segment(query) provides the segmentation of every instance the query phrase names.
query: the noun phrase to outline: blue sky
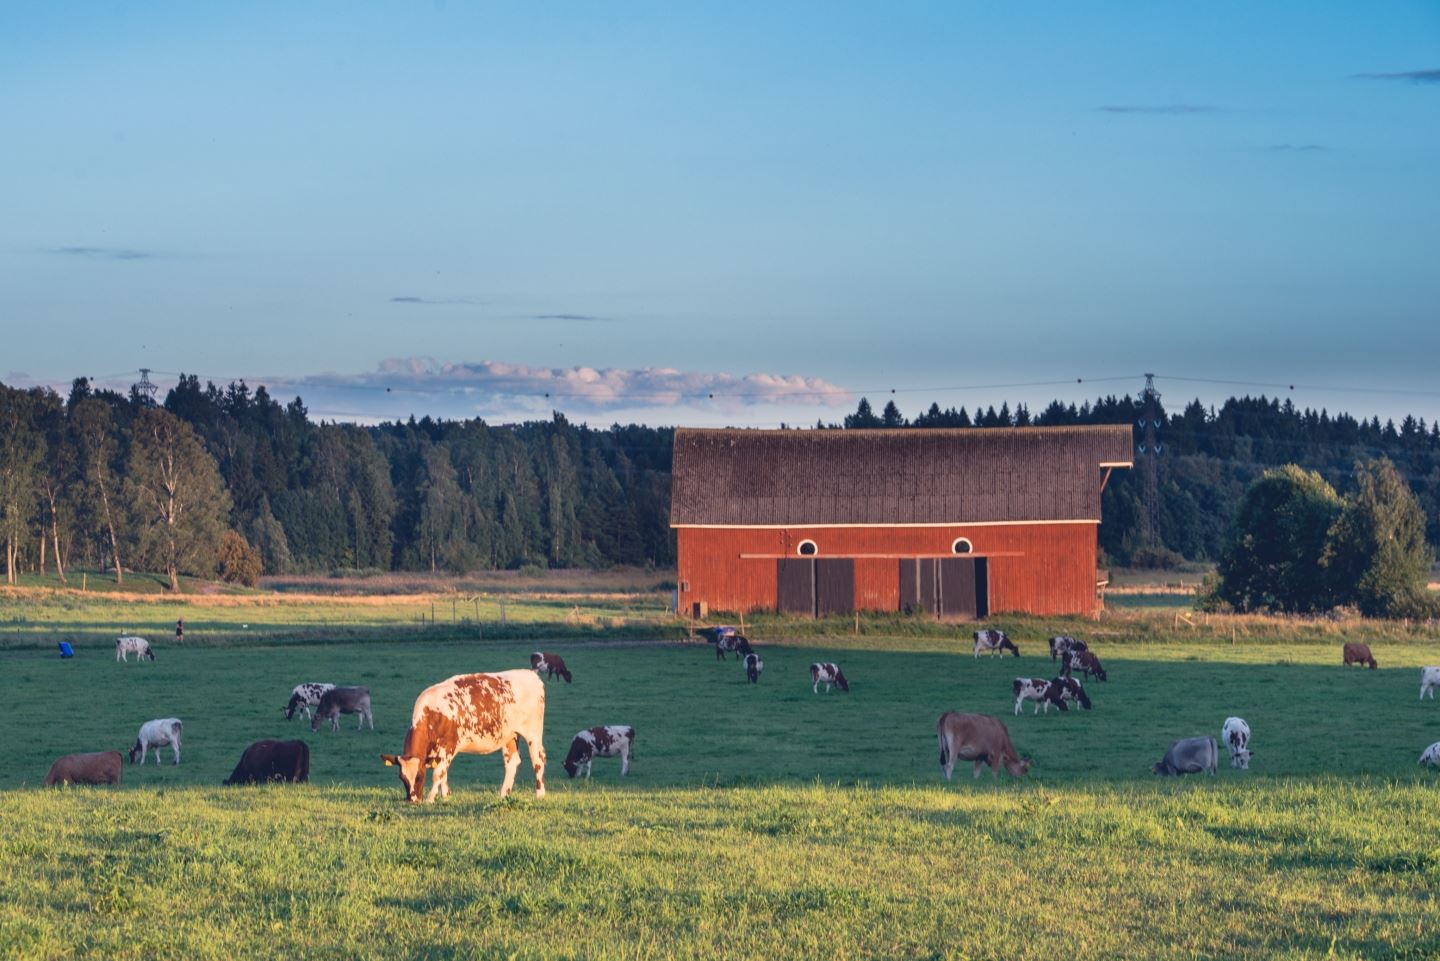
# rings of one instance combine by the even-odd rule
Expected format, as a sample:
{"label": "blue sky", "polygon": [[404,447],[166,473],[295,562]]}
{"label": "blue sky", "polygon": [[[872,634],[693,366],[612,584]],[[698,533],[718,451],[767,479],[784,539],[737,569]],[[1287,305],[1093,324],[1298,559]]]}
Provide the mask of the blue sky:
{"label": "blue sky", "polygon": [[149,368],[271,383],[279,396],[302,393],[318,415],[361,420],[426,413],[508,420],[564,408],[578,420],[757,424],[838,419],[864,390],[876,401],[891,387],[903,408],[1082,398],[1138,388],[1141,371],[1156,371],[1167,402],[1264,388],[1180,381],[1179,377],[1297,385],[1296,403],[1364,413],[1440,415],[1440,67],[1440,3],[549,4],[6,4],[0,7],[0,379],[49,383]]}

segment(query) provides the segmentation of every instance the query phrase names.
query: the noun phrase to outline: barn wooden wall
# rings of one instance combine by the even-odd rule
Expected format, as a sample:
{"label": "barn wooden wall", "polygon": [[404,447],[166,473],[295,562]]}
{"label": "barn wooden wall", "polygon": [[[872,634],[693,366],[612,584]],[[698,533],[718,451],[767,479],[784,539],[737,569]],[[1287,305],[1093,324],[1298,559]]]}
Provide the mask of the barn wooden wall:
{"label": "barn wooden wall", "polygon": [[[1092,615],[1097,609],[1095,582],[1098,525],[1091,523],[938,527],[737,529],[733,528],[677,528],[678,572],[682,610],[695,601],[705,601],[711,609],[738,612],[777,607],[777,571],[775,559],[740,559],[741,554],[795,555],[796,547],[804,538],[816,541],[819,557],[864,554],[948,554],[956,537],[968,537],[976,554],[1019,552],[1020,556],[996,556],[989,559],[991,614]],[[861,559],[856,560],[856,605],[864,610],[895,611],[899,606],[899,567],[897,559]]]}

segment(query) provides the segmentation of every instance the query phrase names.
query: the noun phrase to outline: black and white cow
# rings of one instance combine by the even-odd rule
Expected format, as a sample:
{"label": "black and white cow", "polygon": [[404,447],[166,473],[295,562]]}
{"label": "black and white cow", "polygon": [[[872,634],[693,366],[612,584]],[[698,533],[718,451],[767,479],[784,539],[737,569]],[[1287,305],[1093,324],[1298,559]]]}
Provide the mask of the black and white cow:
{"label": "black and white cow", "polygon": [[1152,766],[1152,773],[1163,776],[1178,776],[1186,774],[1205,772],[1212,776],[1216,774],[1218,754],[1216,740],[1212,737],[1207,736],[1182,739],[1172,742],[1161,761]]}
{"label": "black and white cow", "polygon": [[594,757],[611,757],[618,754],[621,759],[621,777],[628,774],[631,759],[634,755],[635,731],[633,727],[620,725],[594,727],[578,732],[573,740],[563,765],[568,775],[573,779],[582,767],[588,780],[591,775],[591,765]]}
{"label": "black and white cow", "polygon": [[1088,650],[1088,644],[1068,635],[1052,636],[1049,640],[1050,655],[1053,662],[1058,658],[1063,662],[1067,653]]}
{"label": "black and white cow", "polygon": [[717,659],[725,659],[727,653],[736,653],[737,660],[752,653],[753,649],[745,636],[735,633],[718,635],[715,643]]}
{"label": "black and white cow", "polygon": [[832,684],[836,685],[844,692],[849,692],[849,682],[838,665],[832,662],[810,664],[810,674],[812,678],[812,693],[818,693],[818,685],[823,682],[826,686],[826,693],[830,692]]}
{"label": "black and white cow", "polygon": [[1222,741],[1228,748],[1232,768],[1248,770],[1252,753],[1248,746],[1250,739],[1250,729],[1246,721],[1242,718],[1231,716],[1226,719],[1222,728]]}
{"label": "black and white cow", "polygon": [[1069,710],[1067,702],[1077,702],[1087,711],[1093,706],[1080,681],[1064,676],[1048,680],[1041,678],[1015,678],[1012,685],[1014,697],[1014,714],[1020,715],[1024,701],[1036,701],[1034,713],[1040,713],[1042,708],[1047,712],[1052,703],[1061,711]]}
{"label": "black and white cow", "polygon": [[1433,767],[1440,766],[1440,742],[1436,742],[1425,749],[1419,759],[1418,764]]}
{"label": "black and white cow", "polygon": [[323,694],[314,712],[311,722],[312,731],[318,731],[325,720],[330,720],[332,731],[339,731],[339,715],[344,714],[358,714],[357,730],[363,729],[368,720],[371,731],[374,730],[370,693],[367,687],[336,687]]}
{"label": "black and white cow", "polygon": [[287,720],[293,719],[297,710],[308,719],[313,715],[313,709],[319,704],[321,699],[326,692],[334,689],[336,685],[322,682],[305,682],[295,686],[290,697],[287,707],[283,710]]}
{"label": "black and white cow", "polygon": [[752,683],[758,683],[759,676],[763,670],[763,661],[758,654],[753,653],[745,654],[744,661],[745,670],[748,680]]}
{"label": "black and white cow", "polygon": [[1010,651],[1015,657],[1020,657],[1018,647],[1010,641],[1007,635],[1003,630],[993,629],[982,629],[974,632],[974,655],[977,659],[982,651],[993,653],[1001,653],[1006,650]]}
{"label": "black and white cow", "polygon": [[128,662],[128,655],[132,653],[137,654],[137,660],[149,659],[154,662],[155,656],[147,640],[141,637],[132,635],[122,635],[117,638],[116,645],[116,660]]}

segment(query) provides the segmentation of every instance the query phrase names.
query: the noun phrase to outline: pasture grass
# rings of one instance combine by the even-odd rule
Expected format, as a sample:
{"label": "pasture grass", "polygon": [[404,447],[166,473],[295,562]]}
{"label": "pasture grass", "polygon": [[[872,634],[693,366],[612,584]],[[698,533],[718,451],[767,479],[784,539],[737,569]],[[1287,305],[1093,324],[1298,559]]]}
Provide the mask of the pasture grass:
{"label": "pasture grass", "polygon": [[[0,650],[0,720],[12,734],[0,780],[0,957],[49,958],[644,958],[1427,958],[1439,955],[1440,785],[1415,759],[1440,733],[1440,701],[1418,702],[1419,665],[1440,663],[1440,645],[1429,626],[1218,618],[1186,627],[1169,614],[1122,612],[1095,623],[1007,618],[1024,656],[972,658],[967,627],[932,625],[907,633],[908,618],[811,624],[763,619],[749,628],[766,663],[758,686],[706,644],[626,639],[620,629],[543,641],[499,639],[384,622],[401,599],[265,605],[228,597],[208,610],[223,623],[273,609],[278,624],[307,607],[377,620],[319,625],[307,644],[279,631],[176,647],[157,632],[155,662],[116,664],[110,634],[86,634],[73,661],[26,642]],[[523,667],[539,647],[564,655],[576,682],[547,682],[548,797],[536,802],[527,759],[511,801],[498,801],[499,757],[462,757],[453,768],[449,802],[410,807],[377,754],[398,750],[416,693],[449,674]],[[76,750],[126,749],[143,720],[172,714],[185,721],[184,763],[126,767],[122,788],[37,789],[53,757]],[[945,709],[997,714],[1035,766],[1026,780],[972,778],[963,762],[949,785],[939,777],[933,723]],[[1091,641],[1111,679],[1087,684],[1095,710],[1011,715],[1012,677],[1054,675],[1043,638],[1065,628]],[[1254,730],[1255,770],[1161,782],[1147,772],[1173,738],[1218,732],[1227,714],[1243,715]],[[316,731],[280,715],[291,686],[309,679],[370,686],[377,730]],[[263,737],[302,737],[311,745],[311,785],[219,788],[246,744]],[[616,759],[597,759],[592,782],[568,781],[560,764],[574,731],[607,722],[638,728],[633,775],[621,781]],[[852,681],[852,693],[811,694],[807,666],[814,660],[838,660]],[[1351,638],[1371,642],[1381,670],[1342,669],[1339,646]],[[89,598],[124,615],[150,608]],[[101,620],[93,606],[70,610],[73,621]]]}

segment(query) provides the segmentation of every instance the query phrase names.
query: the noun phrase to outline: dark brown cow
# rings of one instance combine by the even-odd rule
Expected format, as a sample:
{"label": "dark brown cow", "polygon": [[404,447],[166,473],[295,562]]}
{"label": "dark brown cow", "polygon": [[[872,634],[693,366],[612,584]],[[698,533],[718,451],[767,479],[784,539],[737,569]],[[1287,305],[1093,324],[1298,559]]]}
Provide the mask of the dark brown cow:
{"label": "dark brown cow", "polygon": [[1344,644],[1343,651],[1343,664],[1348,667],[1354,664],[1366,664],[1371,669],[1376,669],[1378,665],[1367,644],[1358,642],[1349,642]]}
{"label": "dark brown cow", "polygon": [[535,774],[537,798],[544,797],[545,752],[542,744],[545,706],[545,685],[536,674],[525,669],[495,673],[458,675],[427,688],[417,698],[401,755],[380,755],[386,765],[398,767],[408,802],[419,802],[425,787],[426,769],[434,768],[434,781],[425,799],[428,803],[448,795],[448,768],[459,753],[486,754],[502,750],[506,774],[500,790],[501,797],[509,796],[520,765],[517,737],[525,740]]}
{"label": "dark brown cow", "polygon": [[1012,743],[1005,725],[998,719],[985,715],[948,712],[940,716],[936,727],[940,751],[940,765],[946,780],[950,780],[956,760],[970,760],[974,763],[973,777],[979,777],[982,764],[989,763],[994,778],[1002,766],[1014,777],[1024,776],[1033,762],[1028,758],[1021,758]]}
{"label": "dark brown cow", "polygon": [[124,758],[118,750],[101,752],[72,754],[61,757],[53,763],[43,783],[47,786],[72,783],[79,784],[120,784]]}
{"label": "dark brown cow", "polygon": [[555,654],[548,652],[534,652],[530,658],[531,668],[539,674],[546,674],[548,679],[552,679],[557,675],[561,676],[567,684],[572,682],[572,675],[562,658]]}
{"label": "dark brown cow", "polygon": [[247,747],[233,772],[222,784],[227,785],[249,784],[273,781],[297,783],[307,783],[309,772],[309,747],[303,740],[290,740],[284,741],[267,739],[252,743]]}

